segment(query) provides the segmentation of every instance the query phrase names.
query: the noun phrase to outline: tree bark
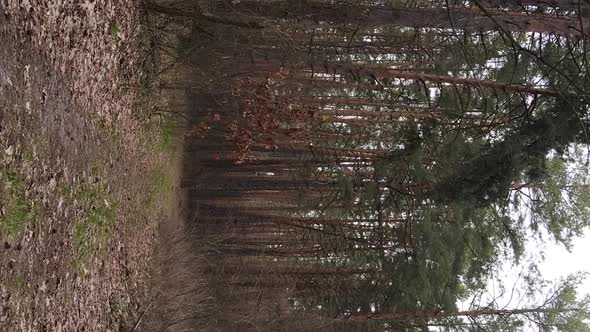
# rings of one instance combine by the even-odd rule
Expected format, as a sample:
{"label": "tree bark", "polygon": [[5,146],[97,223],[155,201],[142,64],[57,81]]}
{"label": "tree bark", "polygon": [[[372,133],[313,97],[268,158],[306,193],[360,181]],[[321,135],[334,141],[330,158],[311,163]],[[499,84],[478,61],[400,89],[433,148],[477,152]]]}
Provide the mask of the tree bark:
{"label": "tree bark", "polygon": [[590,33],[590,19],[564,16],[557,16],[545,14],[529,14],[521,12],[499,10],[490,8],[488,12],[492,17],[473,7],[449,8],[398,8],[374,6],[350,5],[337,6],[330,4],[311,1],[300,1],[283,0],[266,2],[252,1],[242,1],[234,5],[237,10],[255,15],[285,19],[300,19],[337,24],[350,24],[368,27],[387,26],[396,26],[422,28],[463,29],[475,31],[491,31],[500,28],[507,31],[516,32],[532,32],[553,33],[567,35],[581,35]]}
{"label": "tree bark", "polygon": [[488,316],[513,315],[535,313],[546,313],[553,312],[555,310],[539,308],[528,308],[526,309],[519,309],[507,310],[503,309],[491,310],[474,310],[462,311],[440,312],[411,312],[389,313],[377,313],[347,316],[335,318],[339,321],[357,321],[404,320],[409,320],[419,318],[435,319],[439,318],[456,317],[471,317]]}
{"label": "tree bark", "polygon": [[460,78],[444,75],[429,74],[407,71],[403,71],[392,69],[385,69],[377,70],[358,65],[323,64],[325,71],[331,74],[351,75],[355,77],[393,78],[432,82],[441,84],[460,85],[474,87],[487,88],[506,92],[508,93],[513,92],[537,95],[543,95],[557,97],[561,94],[554,90],[529,86],[520,84],[511,84],[488,80],[483,80],[464,78]]}

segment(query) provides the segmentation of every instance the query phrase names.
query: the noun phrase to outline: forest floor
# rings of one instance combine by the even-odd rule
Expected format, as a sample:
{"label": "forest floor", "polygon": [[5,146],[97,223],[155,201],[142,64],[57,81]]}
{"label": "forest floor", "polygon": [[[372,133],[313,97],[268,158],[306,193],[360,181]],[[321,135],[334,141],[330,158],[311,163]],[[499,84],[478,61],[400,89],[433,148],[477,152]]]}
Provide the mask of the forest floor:
{"label": "forest floor", "polygon": [[149,115],[150,101],[142,87],[149,74],[149,45],[141,29],[141,12],[137,3],[130,1],[0,0],[0,331],[102,331],[133,330],[135,323],[150,304],[150,277],[158,251],[158,225],[163,219],[176,217],[178,166],[178,151],[171,132]]}

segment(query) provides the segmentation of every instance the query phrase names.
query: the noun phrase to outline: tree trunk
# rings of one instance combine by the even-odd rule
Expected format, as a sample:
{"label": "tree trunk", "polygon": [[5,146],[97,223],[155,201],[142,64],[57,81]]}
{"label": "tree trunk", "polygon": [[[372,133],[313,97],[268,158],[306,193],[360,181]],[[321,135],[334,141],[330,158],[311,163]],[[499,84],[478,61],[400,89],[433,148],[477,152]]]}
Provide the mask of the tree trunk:
{"label": "tree trunk", "polygon": [[510,84],[489,80],[483,80],[464,78],[460,78],[444,75],[429,74],[391,69],[376,70],[359,65],[344,65],[324,64],[325,71],[331,74],[352,75],[356,77],[392,78],[405,79],[419,81],[426,81],[440,84],[461,85],[473,87],[486,88],[502,91],[509,93],[513,92],[537,95],[543,95],[557,97],[561,94],[554,90],[529,86],[520,84]]}
{"label": "tree trunk", "polygon": [[268,2],[250,1],[242,1],[234,5],[237,10],[253,15],[286,19],[300,19],[337,24],[353,24],[367,27],[394,26],[422,28],[463,29],[475,31],[491,31],[500,28],[506,31],[517,32],[534,32],[553,33],[567,35],[581,35],[590,33],[590,20],[586,18],[571,17],[542,14],[529,14],[521,12],[505,11],[489,8],[486,14],[479,9],[466,7],[458,8],[396,8],[375,6],[347,5],[340,6],[312,1],[298,1],[285,0]]}

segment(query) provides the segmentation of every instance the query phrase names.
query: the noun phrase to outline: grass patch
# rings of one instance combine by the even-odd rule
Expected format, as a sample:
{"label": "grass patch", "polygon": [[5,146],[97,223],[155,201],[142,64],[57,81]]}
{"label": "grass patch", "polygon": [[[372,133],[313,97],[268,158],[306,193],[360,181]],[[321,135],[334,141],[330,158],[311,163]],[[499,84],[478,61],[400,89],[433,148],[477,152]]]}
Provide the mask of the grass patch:
{"label": "grass patch", "polygon": [[173,154],[176,152],[177,144],[177,133],[178,129],[176,124],[174,120],[169,117],[165,116],[157,120],[153,118],[150,121],[151,133],[155,133],[158,138],[157,143],[157,149],[161,152],[168,154]]}
{"label": "grass patch", "polygon": [[120,28],[118,24],[116,22],[112,22],[110,25],[110,33],[113,38],[117,39],[118,37],[118,33],[120,32]]}
{"label": "grass patch", "polygon": [[101,182],[90,184],[86,184],[81,186],[76,189],[74,194],[82,204],[86,210],[86,217],[75,224],[74,229],[74,242],[80,261],[88,257],[101,248],[105,249],[112,236],[112,231],[115,220],[115,208],[114,203],[109,194],[106,185]]}
{"label": "grass patch", "polygon": [[175,198],[174,192],[175,193],[174,187],[177,181],[177,172],[173,172],[169,164],[162,164],[154,168],[151,173],[151,179],[152,183],[150,189],[145,197],[144,205],[151,211],[159,210],[162,206],[170,206]]}
{"label": "grass patch", "polygon": [[15,290],[21,291],[25,289],[26,287],[26,282],[24,277],[20,274],[16,274],[13,279],[13,286]]}
{"label": "grass patch", "polygon": [[31,162],[34,160],[34,155],[32,147],[28,146],[30,145],[25,145],[23,149],[23,155],[22,153],[23,160]]}
{"label": "grass patch", "polygon": [[146,135],[147,142],[154,142],[150,145],[158,152],[168,154],[173,154],[177,152],[179,138],[184,131],[182,127],[183,120],[181,116],[173,112],[158,111],[150,102],[146,101],[144,106],[147,108],[153,108],[145,120],[145,128],[144,135]]}
{"label": "grass patch", "polygon": [[165,152],[174,152],[175,148],[175,138],[173,126],[168,124],[164,124],[160,129],[160,138],[159,142],[160,144],[160,149]]}
{"label": "grass patch", "polygon": [[166,193],[171,191],[174,185],[175,181],[175,174],[168,171],[165,167],[161,167],[156,171],[154,172],[155,184],[155,191],[159,193]]}
{"label": "grass patch", "polygon": [[16,173],[8,171],[4,168],[0,168],[0,237],[5,238],[15,238],[20,236],[28,224],[33,223],[36,219],[37,214],[31,202],[26,199],[25,194],[25,188],[24,179]]}

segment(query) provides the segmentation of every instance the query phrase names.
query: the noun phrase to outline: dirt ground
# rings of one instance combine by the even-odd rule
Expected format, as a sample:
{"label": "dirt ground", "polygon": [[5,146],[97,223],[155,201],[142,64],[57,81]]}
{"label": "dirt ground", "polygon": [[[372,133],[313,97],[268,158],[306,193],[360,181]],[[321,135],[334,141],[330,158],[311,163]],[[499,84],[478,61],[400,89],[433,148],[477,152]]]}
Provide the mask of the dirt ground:
{"label": "dirt ground", "polygon": [[150,273],[158,247],[158,223],[167,218],[174,218],[177,172],[176,151],[169,132],[158,127],[159,123],[149,116],[149,98],[142,94],[141,86],[148,76],[149,58],[148,43],[142,31],[141,13],[138,3],[124,0],[82,1],[54,0],[0,0],[0,331],[110,331],[133,330],[153,295],[150,289]]}

